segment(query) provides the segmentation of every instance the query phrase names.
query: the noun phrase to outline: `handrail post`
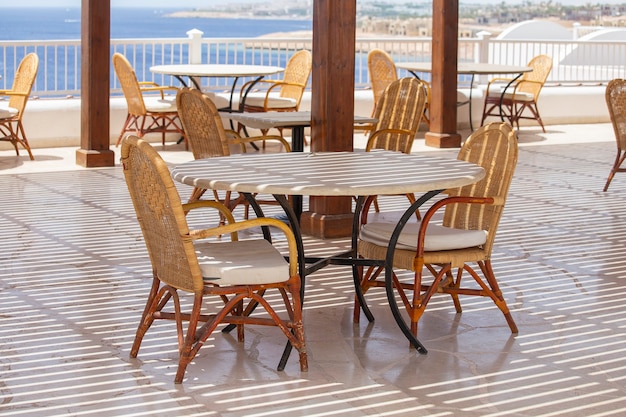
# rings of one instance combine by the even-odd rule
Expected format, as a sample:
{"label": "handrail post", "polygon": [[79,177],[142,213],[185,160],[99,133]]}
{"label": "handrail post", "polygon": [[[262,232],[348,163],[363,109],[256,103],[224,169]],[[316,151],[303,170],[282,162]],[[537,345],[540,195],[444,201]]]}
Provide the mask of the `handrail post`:
{"label": "handrail post", "polygon": [[202,38],[203,32],[195,28],[186,32],[190,41],[189,45],[188,64],[202,64]]}
{"label": "handrail post", "polygon": [[[478,49],[476,54],[478,63],[489,63],[489,51],[490,41],[492,34],[487,31],[481,31],[477,33],[478,41],[477,48]],[[488,75],[480,75],[478,82],[480,84],[488,84]]]}

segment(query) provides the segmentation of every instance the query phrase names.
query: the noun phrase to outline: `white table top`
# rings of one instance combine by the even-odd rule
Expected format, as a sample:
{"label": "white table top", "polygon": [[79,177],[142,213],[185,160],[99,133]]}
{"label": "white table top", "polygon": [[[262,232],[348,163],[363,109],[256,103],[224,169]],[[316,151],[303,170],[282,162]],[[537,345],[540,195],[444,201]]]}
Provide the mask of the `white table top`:
{"label": "white table top", "polygon": [[150,71],[155,73],[162,74],[180,76],[205,77],[235,77],[264,76],[279,73],[285,71],[282,67],[258,65],[244,65],[222,64],[175,64],[171,65],[159,65],[150,67]]}
{"label": "white table top", "polygon": [[[527,72],[531,72],[533,68],[525,66],[505,65],[485,63],[457,63],[457,74],[479,74],[483,75],[494,74],[517,74]],[[396,63],[396,67],[398,68],[416,72],[432,72],[432,62],[402,62],[400,63]]]}
{"label": "white table top", "polygon": [[[228,117],[249,127],[257,129],[266,129],[278,127],[290,127],[309,126],[311,123],[311,111],[281,112],[274,112],[254,112],[234,113],[229,115]],[[355,115],[354,122],[363,124],[377,122],[376,118]]]}
{"label": "white table top", "polygon": [[185,184],[201,188],[268,194],[330,196],[356,196],[412,193],[460,187],[480,180],[484,175],[484,168],[462,161],[427,156],[384,151],[366,152],[285,153],[267,154],[245,154],[196,160],[176,166],[172,173],[174,179]]}

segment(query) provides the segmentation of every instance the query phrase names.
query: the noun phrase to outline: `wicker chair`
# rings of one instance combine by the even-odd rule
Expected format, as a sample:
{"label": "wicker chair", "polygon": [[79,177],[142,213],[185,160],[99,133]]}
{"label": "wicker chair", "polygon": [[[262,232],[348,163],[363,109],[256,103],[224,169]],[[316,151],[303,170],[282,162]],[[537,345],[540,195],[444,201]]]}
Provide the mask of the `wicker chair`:
{"label": "wicker chair", "polygon": [[[376,107],[386,88],[394,81],[398,80],[397,70],[394,62],[391,56],[383,50],[379,49],[373,49],[368,54],[368,69],[370,81],[374,99],[374,105],[372,115],[376,111]],[[430,100],[430,86],[427,82],[423,81],[423,85],[426,90],[426,101],[424,107],[424,111],[422,115],[422,120],[429,126],[428,109],[428,104]],[[365,130],[371,130],[373,126],[360,127]]]}
{"label": "wicker chair", "polygon": [[[176,103],[182,124],[186,133],[187,140],[195,159],[199,159],[231,155],[231,146],[240,147],[241,152],[246,152],[245,144],[257,141],[278,141],[286,151],[290,153],[291,149],[287,141],[280,136],[262,136],[243,138],[236,132],[225,128],[220,114],[215,104],[207,95],[196,89],[188,88],[182,88],[177,92]],[[220,201],[231,209],[242,203],[246,206],[244,218],[248,218],[248,206],[244,199],[241,195],[236,200],[231,200],[231,193],[227,192],[224,199],[220,198],[216,190],[213,190],[215,200]],[[202,188],[195,188],[189,199],[190,203],[199,200],[207,190]],[[270,204],[277,204],[274,200]]]}
{"label": "wicker chair", "polygon": [[[495,78],[489,81],[485,95],[481,127],[487,117],[492,116],[500,118],[502,116],[519,129],[519,119],[536,120],[545,134],[545,127],[540,116],[537,104],[541,91],[553,66],[552,58],[546,55],[537,55],[528,64],[532,71],[523,74],[518,81],[512,85],[512,91],[507,91],[502,96],[502,88],[514,80],[507,78]],[[525,116],[525,112],[530,114]]]}
{"label": "wicker chair", "polygon": [[[283,112],[298,111],[306,87],[312,70],[312,56],[310,51],[306,50],[300,50],[292,55],[285,68],[283,80],[261,80],[255,85],[261,87],[268,87],[263,91],[252,92],[246,95],[245,94],[248,90],[251,83],[256,81],[250,81],[244,84],[240,91],[240,110],[250,112],[282,111]],[[261,130],[263,135],[267,134],[268,129]],[[240,123],[237,130],[241,130],[243,127]],[[278,129],[281,135],[282,135],[282,129]]]}
{"label": "wicker chair", "polygon": [[[457,158],[483,166],[486,172],[485,177],[477,183],[456,189],[447,190],[447,197],[434,203],[424,214],[421,222],[410,222],[405,225],[396,245],[393,261],[393,269],[413,271],[413,279],[401,281],[394,272],[392,277],[395,290],[399,292],[409,317],[410,330],[416,337],[418,322],[432,296],[439,291],[451,295],[457,312],[462,312],[458,294],[485,296],[491,298],[502,312],[512,332],[517,334],[517,329],[497,283],[491,264],[491,255],[497,229],[503,210],[517,160],[518,148],[516,135],[509,123],[493,123],[477,129],[465,142]],[[386,259],[387,247],[396,223],[372,223],[362,225],[358,245],[358,255],[367,259]],[[355,281],[359,279],[363,293],[372,287],[384,287],[386,283],[377,280],[383,267],[370,267],[364,272],[355,270]],[[462,272],[467,272],[478,285],[461,286]],[[445,208],[442,224],[432,224],[431,221],[441,208]],[[425,270],[433,275],[433,282],[425,283],[421,277]],[[360,304],[355,302],[354,321],[358,322],[360,314]],[[476,271],[469,263],[475,263],[480,268]],[[484,280],[478,275],[482,272]],[[453,275],[454,268],[458,272]]]}
{"label": "wicker chair", "polygon": [[[174,320],[178,334],[179,362],[174,383],[181,383],[187,367],[203,344],[211,335],[220,323],[231,323],[238,327],[238,341],[243,342],[245,324],[277,326],[299,354],[301,372],[308,369],[304,335],[300,290],[301,282],[298,272],[296,241],[290,228],[278,219],[264,218],[235,222],[229,210],[221,203],[210,201],[182,204],[166,164],[148,142],[131,135],[122,141],[121,160],[125,177],[152,265],[153,276],[152,287],[130,353],[131,358],[137,357],[142,339],[156,319]],[[288,247],[289,261],[268,241],[263,239],[237,240],[238,231],[269,226],[285,235]],[[200,209],[215,209],[228,219],[228,225],[199,230],[190,230],[186,220],[186,211]],[[277,290],[283,303],[279,306],[284,312],[280,316],[262,295],[268,290]],[[246,299],[265,308],[268,316],[246,314],[242,307]],[[225,304],[213,314],[205,311],[204,298],[212,295]],[[182,313],[185,304],[179,298],[179,293],[193,294],[191,311]],[[208,239],[230,235],[231,239]],[[183,320],[188,321],[186,333],[183,330]]]}
{"label": "wicker chair", "polygon": [[120,82],[128,108],[127,116],[116,143],[117,148],[125,134],[131,133],[141,137],[150,133],[161,133],[164,146],[166,133],[175,133],[184,138],[185,134],[180,122],[174,98],[165,97],[165,91],[177,91],[177,87],[161,86],[153,82],[139,82],[129,61],[121,53],[115,53],[112,59],[115,72]]}
{"label": "wicker chair", "polygon": [[616,172],[626,172],[626,168],[620,168],[626,158],[626,80],[622,79],[614,79],[608,83],[605,94],[607,104],[614,131],[617,147],[617,154],[612,168],[610,172],[603,190],[606,192]]}
{"label": "wicker chair", "polygon": [[0,90],[0,96],[9,96],[8,105],[0,107],[0,140],[11,142],[16,151],[19,156],[18,144],[24,147],[28,153],[31,160],[35,160],[27,139],[22,121],[23,114],[34,83],[38,72],[39,58],[35,53],[29,53],[21,61],[15,73],[14,81],[11,90]]}
{"label": "wicker chair", "polygon": [[[366,145],[366,152],[375,149],[382,149],[410,153],[420,124],[421,115],[423,114],[427,98],[427,89],[424,87],[425,83],[413,77],[408,77],[392,81],[385,89],[379,98],[373,116],[378,121],[373,126]],[[409,201],[414,202],[416,197],[412,194],[407,194]],[[375,210],[379,212],[378,201],[374,199]]]}

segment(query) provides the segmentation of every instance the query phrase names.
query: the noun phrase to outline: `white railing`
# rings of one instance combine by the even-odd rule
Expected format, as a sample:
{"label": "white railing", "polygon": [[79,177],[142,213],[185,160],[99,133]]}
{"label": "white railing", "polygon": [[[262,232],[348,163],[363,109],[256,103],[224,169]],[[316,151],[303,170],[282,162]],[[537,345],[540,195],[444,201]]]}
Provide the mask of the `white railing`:
{"label": "white railing", "polygon": [[[626,55],[626,41],[569,41],[501,40],[483,36],[476,38],[463,38],[459,40],[459,62],[488,62],[500,64],[524,65],[536,54],[548,54],[554,58],[554,67],[547,81],[553,84],[601,84],[615,78],[626,78],[626,66],[622,58]],[[124,53],[135,67],[139,79],[156,81],[161,84],[178,85],[177,81],[168,77],[151,73],[149,69],[152,65],[164,64],[212,62],[217,63],[258,64],[284,66],[293,51],[300,49],[311,49],[311,38],[203,38],[201,32],[193,30],[188,32],[188,38],[148,39],[115,39],[111,41],[111,51]],[[15,71],[22,57],[29,52],[36,52],[40,57],[40,68],[32,95],[42,97],[76,96],[80,94],[80,40],[62,41],[0,41],[0,89],[10,88]],[[431,38],[418,38],[378,37],[357,39],[355,59],[355,83],[358,88],[365,88],[369,84],[367,68],[367,52],[375,47],[389,51],[397,62],[416,61],[431,61]],[[221,79],[203,79],[205,89],[227,90],[233,80]],[[111,91],[113,95],[122,94],[115,76],[111,71]],[[478,83],[485,83],[487,79],[479,79]],[[426,80],[430,75],[424,74]]]}

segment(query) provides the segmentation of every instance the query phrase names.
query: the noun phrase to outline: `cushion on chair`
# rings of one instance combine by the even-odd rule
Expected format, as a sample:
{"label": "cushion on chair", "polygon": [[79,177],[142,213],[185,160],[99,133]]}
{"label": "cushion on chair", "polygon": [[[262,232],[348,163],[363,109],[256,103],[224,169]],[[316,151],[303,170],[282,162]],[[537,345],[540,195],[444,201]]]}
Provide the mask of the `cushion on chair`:
{"label": "cushion on chair", "polygon": [[289,265],[282,255],[268,241],[261,239],[245,240],[234,242],[204,242],[195,244],[197,256],[204,279],[218,285],[237,285],[274,283],[286,281],[289,277]]}
{"label": "cushion on chair", "polygon": [[[518,101],[533,101],[534,99],[534,95],[529,93],[517,92],[519,93],[515,93],[515,99]],[[502,97],[505,99],[512,100],[514,95],[512,92],[508,92],[503,95],[505,96],[502,96],[502,92],[501,90],[499,91],[492,91],[489,93],[489,97],[498,97],[498,98]]]}
{"label": "cushion on chair", "polygon": [[159,97],[145,97],[144,100],[145,106],[147,111],[156,113],[163,112],[173,112],[177,110],[175,97],[162,99]]}
{"label": "cushion on chair", "polygon": [[203,92],[215,105],[217,109],[221,109],[228,108],[230,107],[230,103],[229,100],[224,97],[223,97],[212,92],[204,92],[203,90]]}
{"label": "cushion on chair", "polygon": [[[274,95],[270,94],[268,102],[268,107],[273,108],[291,108],[296,106],[296,100],[291,98],[279,97],[278,95]],[[246,96],[245,104],[249,106],[260,107],[264,107],[266,94],[253,93]]]}
{"label": "cushion on chair", "polygon": [[0,107],[0,119],[9,118],[10,118],[17,115],[18,114],[18,110],[14,108],[10,107]]}
{"label": "cushion on chair", "polygon": [[[424,246],[425,251],[436,251],[460,249],[479,246],[485,243],[487,234],[485,230],[469,230],[455,229],[433,224],[428,225]],[[395,223],[377,223],[373,222],[363,226],[360,233],[360,238],[365,241],[381,246],[387,246],[396,225]],[[416,250],[418,234],[419,223],[407,223],[399,237],[396,247],[397,249]]]}

